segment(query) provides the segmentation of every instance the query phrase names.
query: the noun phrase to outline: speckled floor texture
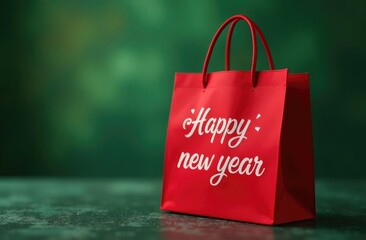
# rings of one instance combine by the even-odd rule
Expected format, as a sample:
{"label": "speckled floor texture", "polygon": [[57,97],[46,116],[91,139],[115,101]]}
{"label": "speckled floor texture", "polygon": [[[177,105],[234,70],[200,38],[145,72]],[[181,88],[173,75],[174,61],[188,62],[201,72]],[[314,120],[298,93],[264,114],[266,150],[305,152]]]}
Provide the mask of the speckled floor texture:
{"label": "speckled floor texture", "polygon": [[161,184],[160,180],[131,180],[55,179],[18,179],[0,178],[0,240],[45,239],[173,239],[225,239],[229,240],[242,239],[254,240],[259,239],[300,239],[366,239],[366,180],[318,180],[316,186],[316,195],[318,216],[316,220],[295,223],[274,227],[214,219],[167,213],[159,211]]}

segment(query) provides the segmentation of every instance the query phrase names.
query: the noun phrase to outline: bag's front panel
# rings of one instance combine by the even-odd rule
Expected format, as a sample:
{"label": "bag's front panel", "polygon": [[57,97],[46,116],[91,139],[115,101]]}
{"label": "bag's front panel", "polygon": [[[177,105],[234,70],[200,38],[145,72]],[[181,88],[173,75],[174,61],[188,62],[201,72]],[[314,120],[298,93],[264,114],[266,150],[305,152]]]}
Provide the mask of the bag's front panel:
{"label": "bag's front panel", "polygon": [[246,72],[241,71],[219,72],[210,74],[208,87],[204,90],[201,84],[201,74],[176,74],[175,84],[168,128],[165,158],[162,209],[185,213],[268,224],[273,223],[277,170],[279,155],[279,144],[286,88],[287,70],[259,72],[257,76],[258,82],[255,88],[251,88],[250,75]]}

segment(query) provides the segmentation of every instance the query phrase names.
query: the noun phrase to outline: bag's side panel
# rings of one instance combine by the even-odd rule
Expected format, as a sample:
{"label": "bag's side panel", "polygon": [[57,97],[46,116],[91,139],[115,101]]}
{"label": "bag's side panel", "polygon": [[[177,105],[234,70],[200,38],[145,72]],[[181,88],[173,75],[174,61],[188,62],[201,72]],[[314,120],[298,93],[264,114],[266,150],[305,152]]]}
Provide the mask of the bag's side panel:
{"label": "bag's side panel", "polygon": [[278,171],[275,221],[276,225],[290,222],[315,218],[314,170],[313,157],[312,125],[310,99],[309,74],[289,74],[286,94],[284,115],[281,136],[281,152]]}

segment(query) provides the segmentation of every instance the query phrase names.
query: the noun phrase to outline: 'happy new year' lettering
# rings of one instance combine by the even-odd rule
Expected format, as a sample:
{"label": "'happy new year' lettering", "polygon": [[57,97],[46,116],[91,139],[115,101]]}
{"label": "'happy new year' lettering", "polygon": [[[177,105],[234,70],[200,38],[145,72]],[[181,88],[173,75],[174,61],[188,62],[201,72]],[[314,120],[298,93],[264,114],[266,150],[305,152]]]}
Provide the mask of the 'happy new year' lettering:
{"label": "'happy new year' lettering", "polygon": [[[247,133],[252,121],[251,119],[241,119],[217,117],[209,117],[211,109],[202,107],[195,116],[195,108],[191,109],[192,118],[189,117],[184,120],[182,125],[183,129],[188,131],[184,135],[187,139],[194,135],[198,136],[209,135],[210,143],[214,143],[217,138],[220,144],[227,144],[228,147],[233,149],[239,146],[244,140],[248,140]],[[261,177],[265,170],[263,162],[258,156],[250,157],[226,156],[221,154],[220,158],[215,159],[215,153],[210,156],[205,156],[205,154],[191,153],[183,151],[179,157],[176,167],[187,170],[210,171],[211,167],[213,163],[217,164],[212,168],[216,168],[209,179],[210,184],[213,186],[219,185],[224,178],[228,177],[229,174],[234,175],[234,174]],[[260,132],[261,127],[255,125],[253,130]],[[258,113],[256,116],[255,120],[258,120],[262,115]]]}

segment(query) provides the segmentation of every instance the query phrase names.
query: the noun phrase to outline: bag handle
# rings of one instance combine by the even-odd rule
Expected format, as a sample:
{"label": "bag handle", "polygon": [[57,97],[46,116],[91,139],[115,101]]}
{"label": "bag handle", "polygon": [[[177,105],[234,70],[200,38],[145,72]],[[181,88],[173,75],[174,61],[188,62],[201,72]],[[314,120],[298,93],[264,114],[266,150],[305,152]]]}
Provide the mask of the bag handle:
{"label": "bag handle", "polygon": [[[233,32],[236,25],[239,21],[239,19],[231,23],[227,36],[225,54],[225,71],[229,71],[230,69],[230,61],[231,45],[231,41]],[[275,69],[273,60],[269,45],[265,38],[263,33],[260,29],[256,24],[257,23],[252,22],[256,32],[259,36],[265,49],[265,50],[269,64],[270,70],[274,70]]]}
{"label": "bag handle", "polygon": [[252,37],[252,44],[253,50],[252,55],[251,76],[251,80],[253,88],[255,85],[255,79],[257,51],[257,47],[256,36],[252,22],[249,18],[243,15],[234,15],[225,21],[219,28],[215,34],[209,46],[204,63],[202,71],[202,82],[204,89],[207,87],[208,82],[207,75],[207,71],[210,58],[211,58],[212,52],[217,40],[221,33],[226,27],[227,25],[236,20],[243,20],[247,22],[250,28],[251,33]]}
{"label": "bag handle", "polygon": [[256,71],[257,53],[256,33],[253,31],[259,29],[254,27],[254,23],[247,17],[243,15],[234,15],[225,21],[219,28],[215,34],[209,46],[204,63],[202,71],[202,82],[204,89],[206,88],[208,83],[207,74],[208,65],[212,54],[212,52],[218,38],[222,32],[227,26],[229,24],[235,21],[243,20],[247,22],[250,28],[250,29],[252,36],[252,41],[253,51],[252,55],[251,76],[252,86],[255,87],[255,75]]}

